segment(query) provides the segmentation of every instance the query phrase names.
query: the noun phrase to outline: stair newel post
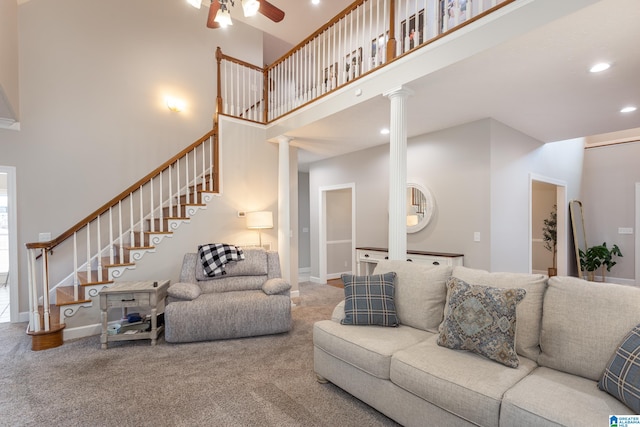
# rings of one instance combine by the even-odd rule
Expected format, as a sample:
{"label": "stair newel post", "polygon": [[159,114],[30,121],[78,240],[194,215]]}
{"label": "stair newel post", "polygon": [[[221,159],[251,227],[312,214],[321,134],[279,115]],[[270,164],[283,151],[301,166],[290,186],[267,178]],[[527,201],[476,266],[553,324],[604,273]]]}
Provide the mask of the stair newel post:
{"label": "stair newel post", "polygon": [[48,252],[46,248],[42,250],[42,257],[43,261],[42,274],[43,300],[43,310],[44,330],[49,332],[50,328],[50,314],[49,297],[48,274]]}
{"label": "stair newel post", "polygon": [[217,47],[216,50],[217,74],[217,80],[216,84],[217,88],[216,107],[216,115],[223,112],[222,107],[223,100],[221,94],[221,64],[223,57],[222,52],[220,47]]}
{"label": "stair newel post", "polygon": [[29,318],[30,331],[35,332],[39,332],[41,329],[39,312],[38,311],[37,281],[36,262],[36,248],[28,248],[28,271],[29,293],[29,301],[30,307],[29,314]]}
{"label": "stair newel post", "polygon": [[97,247],[97,269],[98,281],[101,282],[103,281],[102,266],[102,257],[101,252],[102,254],[101,231],[101,224],[100,215],[98,215],[96,219],[97,227],[96,235]]}
{"label": "stair newel post", "polygon": [[389,39],[386,46],[387,47],[386,54],[386,63],[395,58],[396,54],[395,24],[395,11],[396,7],[395,4],[395,0],[389,0]]}

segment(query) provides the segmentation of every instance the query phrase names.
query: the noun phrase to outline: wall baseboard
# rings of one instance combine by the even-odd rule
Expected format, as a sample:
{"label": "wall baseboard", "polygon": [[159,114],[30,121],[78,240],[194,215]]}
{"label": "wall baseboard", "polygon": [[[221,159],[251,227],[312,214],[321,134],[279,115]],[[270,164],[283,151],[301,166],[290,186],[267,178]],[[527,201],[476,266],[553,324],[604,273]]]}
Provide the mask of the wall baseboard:
{"label": "wall baseboard", "polygon": [[301,282],[306,282],[311,281],[310,267],[306,267],[304,268],[300,268],[298,272],[298,281]]}
{"label": "wall baseboard", "polygon": [[321,284],[325,284],[326,283],[319,278],[320,277],[310,276],[310,281],[313,283]]}

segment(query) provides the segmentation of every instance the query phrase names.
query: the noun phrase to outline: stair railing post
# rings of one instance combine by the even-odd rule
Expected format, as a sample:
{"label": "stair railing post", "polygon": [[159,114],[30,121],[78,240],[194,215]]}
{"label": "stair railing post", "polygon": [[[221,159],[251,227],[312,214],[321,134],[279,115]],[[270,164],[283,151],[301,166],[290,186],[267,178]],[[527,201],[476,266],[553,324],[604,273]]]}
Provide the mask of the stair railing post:
{"label": "stair railing post", "polygon": [[38,294],[37,290],[38,284],[36,268],[36,259],[37,257],[35,248],[28,248],[28,266],[29,298],[29,303],[30,307],[29,314],[29,323],[30,331],[35,332],[39,332],[41,329],[40,322],[40,318],[38,310]]}

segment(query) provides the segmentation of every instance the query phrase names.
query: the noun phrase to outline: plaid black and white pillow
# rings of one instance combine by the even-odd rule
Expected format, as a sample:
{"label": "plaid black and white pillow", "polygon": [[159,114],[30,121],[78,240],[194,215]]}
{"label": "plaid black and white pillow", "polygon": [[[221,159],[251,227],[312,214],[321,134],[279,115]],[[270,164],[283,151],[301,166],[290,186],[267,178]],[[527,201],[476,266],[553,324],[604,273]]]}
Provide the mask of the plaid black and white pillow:
{"label": "plaid black and white pillow", "polygon": [[242,260],[244,260],[244,254],[241,248],[236,246],[225,244],[216,243],[214,244],[199,245],[198,252],[200,258],[206,275],[212,277],[226,274],[223,266],[227,263]]}

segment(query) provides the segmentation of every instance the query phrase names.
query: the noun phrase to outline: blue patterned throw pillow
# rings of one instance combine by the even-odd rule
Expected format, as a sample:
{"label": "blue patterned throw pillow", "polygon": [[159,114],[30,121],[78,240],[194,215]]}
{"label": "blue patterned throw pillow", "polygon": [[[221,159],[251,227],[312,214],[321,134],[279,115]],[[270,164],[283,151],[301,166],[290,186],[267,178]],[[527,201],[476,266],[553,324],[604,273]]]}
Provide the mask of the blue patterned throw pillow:
{"label": "blue patterned throw pillow", "polygon": [[612,395],[633,410],[636,414],[640,414],[640,323],[624,338],[622,343],[616,351],[598,384],[600,389]]}
{"label": "blue patterned throw pillow", "polygon": [[517,304],[525,297],[526,291],[522,289],[497,288],[478,285],[471,285],[452,276],[447,282],[447,304],[445,308],[445,317],[439,329],[438,345],[456,350],[468,350],[513,368],[519,367],[519,360],[515,348],[516,314]]}
{"label": "blue patterned throw pillow", "polygon": [[349,274],[342,275],[345,293],[345,318],[340,322],[345,325],[370,325],[389,326],[393,327],[398,326],[398,322],[394,300],[394,290],[395,271],[383,274],[367,276],[356,276]]}

